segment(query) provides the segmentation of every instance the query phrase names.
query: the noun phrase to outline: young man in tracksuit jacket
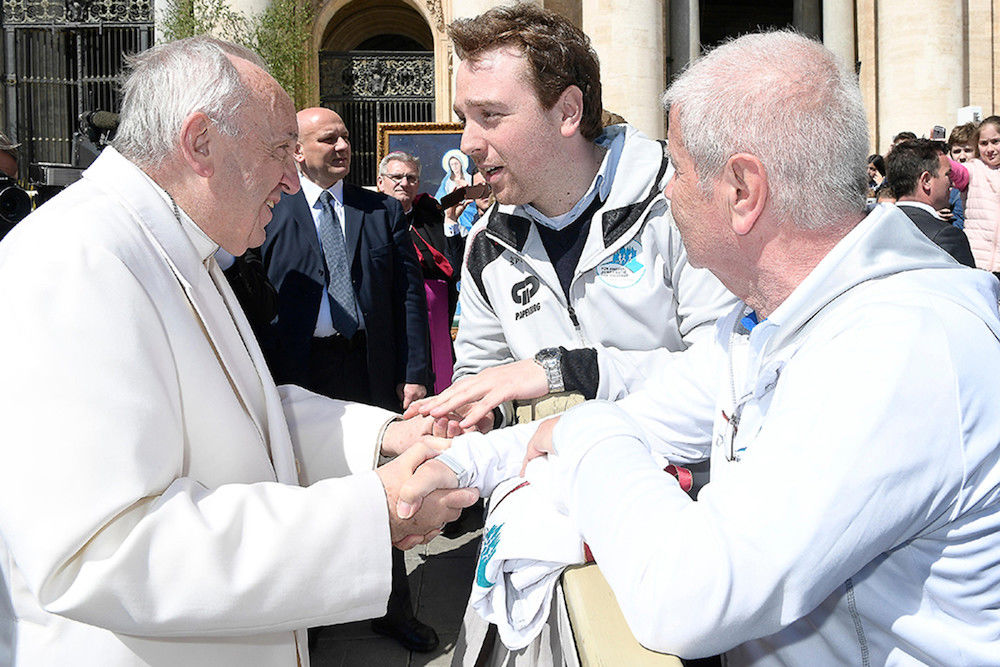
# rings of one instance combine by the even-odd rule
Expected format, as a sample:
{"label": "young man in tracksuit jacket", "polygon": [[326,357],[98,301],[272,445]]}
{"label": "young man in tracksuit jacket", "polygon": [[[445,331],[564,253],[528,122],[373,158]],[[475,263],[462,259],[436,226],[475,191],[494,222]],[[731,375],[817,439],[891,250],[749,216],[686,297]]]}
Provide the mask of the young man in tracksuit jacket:
{"label": "young man in tracksuit jacket", "polygon": [[559,15],[531,5],[495,8],[478,17],[454,22],[449,30],[462,61],[456,76],[456,111],[465,124],[461,149],[473,158],[498,200],[470,231],[462,277],[454,388],[413,408],[440,417],[452,411],[468,411],[462,425],[486,428],[511,423],[510,410],[498,411],[490,424],[489,411],[512,399],[534,399],[564,391],[576,391],[585,398],[612,398],[601,387],[612,378],[638,382],[653,359],[686,348],[696,339],[710,334],[713,323],[730,309],[735,300],[710,272],[690,267],[662,190],[672,174],[664,143],[648,139],[625,123],[602,129],[599,67],[587,37]]}
{"label": "young man in tracksuit jacket", "polygon": [[[672,174],[664,142],[650,140],[624,123],[603,129],[599,65],[586,36],[561,16],[529,4],[495,8],[476,18],[456,21],[449,30],[461,62],[456,75],[455,111],[464,124],[461,148],[472,157],[498,201],[474,226],[467,241],[460,296],[459,332],[456,341],[456,385],[411,409],[441,417],[454,410],[467,411],[461,426],[485,429],[511,423],[511,413],[489,414],[510,399],[533,399],[570,390],[583,398],[608,397],[602,386],[639,383],[654,360],[687,348],[695,339],[711,336],[713,323],[731,309],[736,299],[707,271],[690,267],[662,190]],[[482,623],[468,612],[455,661],[474,663],[483,645],[489,650],[490,640]],[[527,416],[536,419],[553,405]]]}
{"label": "young man in tracksuit jacket", "polygon": [[[497,205],[473,227],[467,247],[461,296],[461,323],[457,339],[455,380],[499,364],[531,358],[542,348],[563,347],[561,369],[564,385],[588,397],[612,398],[601,387],[641,380],[653,357],[685,349],[696,340],[710,336],[715,321],[731,309],[735,299],[710,272],[690,266],[662,189],[672,173],[663,142],[650,140],[628,125],[608,126],[595,143],[607,150],[589,197],[581,201],[579,217],[564,229],[554,233],[531,206]],[[570,226],[583,239],[579,260],[570,273],[568,288],[564,290],[558,268],[551,264],[542,235],[564,235]]]}

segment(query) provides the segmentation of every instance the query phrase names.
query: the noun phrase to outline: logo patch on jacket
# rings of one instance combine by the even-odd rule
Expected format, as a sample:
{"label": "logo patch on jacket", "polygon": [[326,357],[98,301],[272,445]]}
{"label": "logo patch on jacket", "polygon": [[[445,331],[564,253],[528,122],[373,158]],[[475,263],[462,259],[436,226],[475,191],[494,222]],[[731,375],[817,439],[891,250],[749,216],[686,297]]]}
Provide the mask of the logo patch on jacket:
{"label": "logo patch on jacket", "polygon": [[483,588],[491,588],[496,582],[490,582],[486,575],[486,569],[491,559],[495,553],[499,542],[501,530],[504,524],[501,523],[490,528],[483,538],[480,556],[476,572],[476,584]]}
{"label": "logo patch on jacket", "polygon": [[621,248],[609,259],[597,267],[596,271],[599,278],[609,286],[620,288],[630,287],[638,283],[644,274],[646,266],[638,260],[638,255],[642,248],[641,243],[637,240],[633,240]]}
{"label": "logo patch on jacket", "polygon": [[511,293],[514,302],[521,305],[527,305],[531,299],[537,292],[540,284],[538,279],[534,276],[529,276],[524,280],[516,283],[512,286]]}

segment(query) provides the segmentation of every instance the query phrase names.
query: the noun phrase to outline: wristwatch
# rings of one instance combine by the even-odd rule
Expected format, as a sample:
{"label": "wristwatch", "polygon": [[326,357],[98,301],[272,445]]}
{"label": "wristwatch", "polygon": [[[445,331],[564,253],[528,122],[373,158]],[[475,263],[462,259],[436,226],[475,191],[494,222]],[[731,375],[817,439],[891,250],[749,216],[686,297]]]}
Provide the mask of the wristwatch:
{"label": "wristwatch", "polygon": [[564,391],[564,385],[561,366],[562,354],[562,350],[556,346],[539,350],[534,357],[534,361],[542,367],[546,374],[549,393],[558,393]]}

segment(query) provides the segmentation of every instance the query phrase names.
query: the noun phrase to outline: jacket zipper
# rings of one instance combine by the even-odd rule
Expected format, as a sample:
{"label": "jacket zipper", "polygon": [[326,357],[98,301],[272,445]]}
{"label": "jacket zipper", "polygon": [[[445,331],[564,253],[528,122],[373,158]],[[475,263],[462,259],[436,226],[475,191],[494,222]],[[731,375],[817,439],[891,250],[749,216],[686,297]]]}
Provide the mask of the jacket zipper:
{"label": "jacket zipper", "polygon": [[568,313],[575,330],[579,339],[584,346],[588,345],[582,331],[580,323],[573,306],[567,303]]}

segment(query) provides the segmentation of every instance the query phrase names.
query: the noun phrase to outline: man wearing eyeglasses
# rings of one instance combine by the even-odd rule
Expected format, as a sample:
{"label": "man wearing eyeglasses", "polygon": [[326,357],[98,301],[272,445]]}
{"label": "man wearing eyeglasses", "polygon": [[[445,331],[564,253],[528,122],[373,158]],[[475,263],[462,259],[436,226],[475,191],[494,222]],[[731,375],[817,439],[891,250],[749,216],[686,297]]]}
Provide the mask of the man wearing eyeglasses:
{"label": "man wearing eyeglasses", "polygon": [[[326,108],[308,108],[297,113],[298,139],[294,154],[302,190],[284,197],[275,205],[261,253],[270,281],[278,291],[278,315],[260,337],[268,364],[278,382],[296,384],[326,396],[376,405],[396,412],[426,394],[428,371],[426,302],[420,271],[400,205],[394,199],[343,182],[352,164],[349,132],[339,114]],[[394,638],[411,650],[431,651],[439,644],[434,630],[414,618],[402,552],[393,549],[393,588],[386,617],[373,621],[373,629]]]}
{"label": "man wearing eyeglasses", "polygon": [[[419,193],[421,166],[419,158],[403,151],[395,151],[385,156],[380,162],[377,186],[380,191],[400,202],[409,225],[410,236],[416,250],[429,298],[432,290],[444,289],[447,295],[446,312],[441,312],[448,328],[454,317],[458,296],[457,286],[460,276],[465,237],[458,221],[459,206],[443,211],[437,201],[427,193]],[[448,344],[447,374],[438,373],[438,360],[434,354],[434,305],[430,304],[432,359],[434,363],[436,389],[442,389],[451,383],[451,352]]]}

